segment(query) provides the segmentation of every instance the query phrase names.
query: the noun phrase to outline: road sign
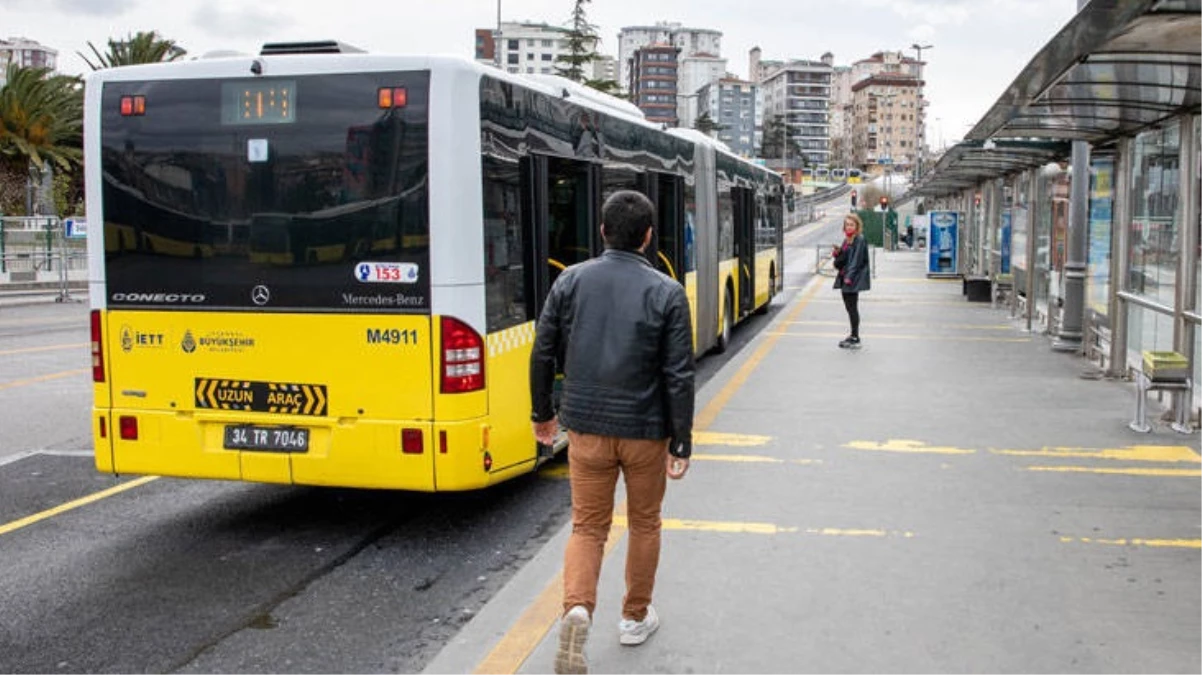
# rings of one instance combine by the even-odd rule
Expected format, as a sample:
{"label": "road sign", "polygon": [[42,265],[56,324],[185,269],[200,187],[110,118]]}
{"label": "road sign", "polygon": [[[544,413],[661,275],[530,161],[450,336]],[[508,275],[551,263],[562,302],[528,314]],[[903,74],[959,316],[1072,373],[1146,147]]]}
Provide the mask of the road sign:
{"label": "road sign", "polygon": [[69,218],[64,220],[65,237],[74,239],[81,238],[86,238],[87,232],[87,224],[86,220],[80,219],[73,219]]}
{"label": "road sign", "polygon": [[892,158],[890,157],[883,157],[877,159],[877,164],[884,165],[889,165],[893,163]]}

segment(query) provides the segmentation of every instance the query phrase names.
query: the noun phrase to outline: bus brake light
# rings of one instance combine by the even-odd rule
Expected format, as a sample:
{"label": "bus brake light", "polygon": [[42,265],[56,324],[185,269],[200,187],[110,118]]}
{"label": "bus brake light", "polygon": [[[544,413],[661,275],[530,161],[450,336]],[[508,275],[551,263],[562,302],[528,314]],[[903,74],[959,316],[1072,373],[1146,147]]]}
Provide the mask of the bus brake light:
{"label": "bus brake light", "polygon": [[484,362],[484,343],[480,336],[468,325],[452,317],[441,317],[442,376],[441,381],[441,393],[463,393],[481,390],[485,387]]}
{"label": "bus brake light", "polygon": [[407,89],[403,87],[397,87],[393,88],[379,88],[377,96],[377,101],[378,107],[382,109],[401,108],[407,106]]}
{"label": "bus brake light", "polygon": [[138,440],[138,427],[137,418],[132,416],[121,416],[119,419],[119,426],[120,438],[123,440]]}
{"label": "bus brake light", "polygon": [[422,431],[419,429],[402,429],[402,450],[403,454],[422,454],[424,450],[424,443]]}
{"label": "bus brake light", "polygon": [[92,365],[93,380],[96,384],[105,382],[105,367],[103,353],[100,312],[94,309],[90,314]]}
{"label": "bus brake light", "polygon": [[120,99],[120,112],[122,116],[141,116],[145,115],[146,107],[146,100],[145,96],[122,96]]}

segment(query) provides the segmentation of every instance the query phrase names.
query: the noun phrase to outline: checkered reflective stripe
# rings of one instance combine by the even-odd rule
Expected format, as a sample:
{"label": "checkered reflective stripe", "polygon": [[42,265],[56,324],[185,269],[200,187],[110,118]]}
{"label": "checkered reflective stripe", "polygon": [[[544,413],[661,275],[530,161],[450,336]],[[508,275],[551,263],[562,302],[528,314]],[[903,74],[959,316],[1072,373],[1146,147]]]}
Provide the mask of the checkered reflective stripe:
{"label": "checkered reflective stripe", "polygon": [[487,335],[486,340],[489,356],[494,357],[519,348],[532,345],[535,337],[535,322],[532,321]]}

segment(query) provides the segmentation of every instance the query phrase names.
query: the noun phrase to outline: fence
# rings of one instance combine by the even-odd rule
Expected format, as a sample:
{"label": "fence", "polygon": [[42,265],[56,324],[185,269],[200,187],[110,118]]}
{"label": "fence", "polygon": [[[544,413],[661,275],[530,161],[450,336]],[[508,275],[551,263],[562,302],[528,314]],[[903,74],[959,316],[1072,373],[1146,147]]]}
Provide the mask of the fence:
{"label": "fence", "polygon": [[58,290],[60,301],[70,299],[71,282],[87,282],[87,259],[86,240],[82,237],[68,237],[62,220],[53,216],[30,217],[0,217],[0,283],[19,288],[46,288]]}

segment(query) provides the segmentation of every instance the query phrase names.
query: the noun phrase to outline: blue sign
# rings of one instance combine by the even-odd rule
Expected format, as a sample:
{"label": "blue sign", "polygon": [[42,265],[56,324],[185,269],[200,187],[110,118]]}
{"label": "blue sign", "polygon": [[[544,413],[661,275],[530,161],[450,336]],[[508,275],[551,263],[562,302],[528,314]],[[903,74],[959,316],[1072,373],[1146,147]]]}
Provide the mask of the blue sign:
{"label": "blue sign", "polygon": [[1012,240],[1012,214],[1010,210],[1006,210],[1001,215],[1000,242],[1000,274],[1009,274],[1011,270]]}
{"label": "blue sign", "polygon": [[87,232],[87,224],[85,220],[79,219],[71,219],[69,218],[64,220],[65,234],[66,238],[86,238]]}
{"label": "blue sign", "polygon": [[928,275],[956,275],[958,268],[958,235],[959,213],[952,211],[931,211],[929,215],[928,252]]}

